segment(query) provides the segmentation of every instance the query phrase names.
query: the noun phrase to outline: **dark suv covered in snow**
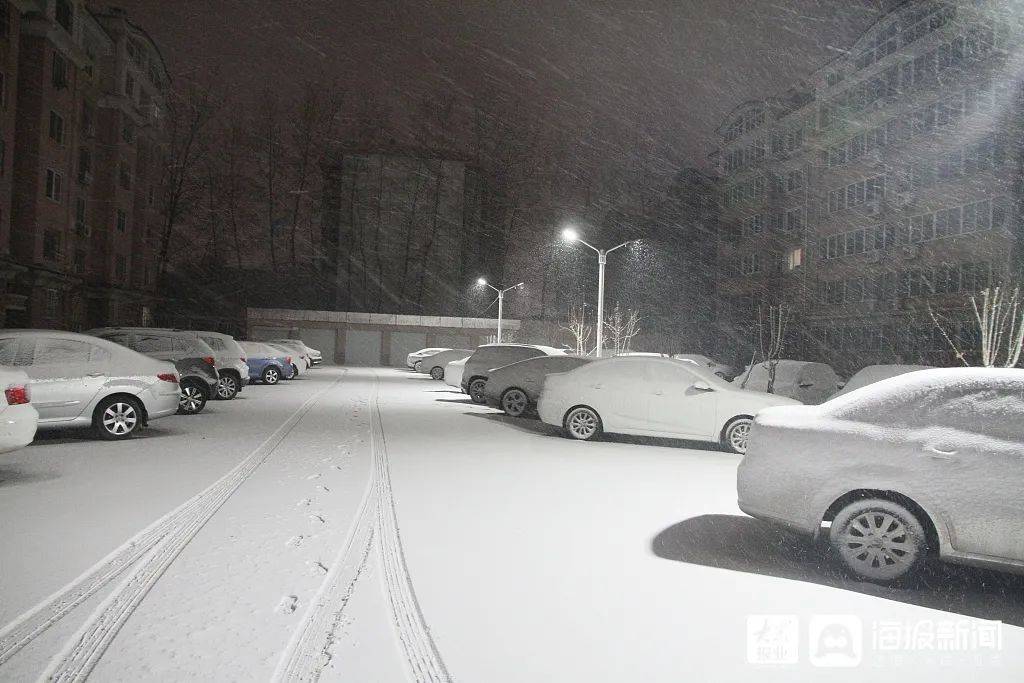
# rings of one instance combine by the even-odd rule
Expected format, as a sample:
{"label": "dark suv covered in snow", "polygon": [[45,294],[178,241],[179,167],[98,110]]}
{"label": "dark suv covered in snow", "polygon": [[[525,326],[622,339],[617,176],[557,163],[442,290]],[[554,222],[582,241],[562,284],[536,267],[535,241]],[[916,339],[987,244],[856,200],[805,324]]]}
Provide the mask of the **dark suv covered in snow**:
{"label": "dark suv covered in snow", "polygon": [[475,403],[482,404],[486,402],[485,388],[489,375],[490,370],[538,356],[564,354],[563,350],[537,345],[515,344],[489,344],[480,347],[470,356],[466,364],[461,383],[462,390],[469,395]]}

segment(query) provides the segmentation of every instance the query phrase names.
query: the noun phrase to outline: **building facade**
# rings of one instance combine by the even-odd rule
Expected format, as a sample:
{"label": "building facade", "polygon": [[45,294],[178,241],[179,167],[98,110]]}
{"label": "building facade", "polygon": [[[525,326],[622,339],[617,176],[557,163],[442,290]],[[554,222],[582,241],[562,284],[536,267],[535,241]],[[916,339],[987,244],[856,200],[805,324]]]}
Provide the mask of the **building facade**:
{"label": "building facade", "polygon": [[871,363],[953,363],[949,342],[934,319],[960,347],[976,348],[975,327],[966,316],[967,296],[1020,274],[1020,200],[1022,101],[1020,8],[1001,0],[965,3],[926,0],[905,3],[877,22],[845,54],[781,97],[741,104],[718,129],[723,143],[715,158],[722,181],[723,215],[719,234],[717,295],[720,321],[740,339],[752,339],[760,307],[783,304],[793,312],[785,356],[822,360],[847,373]]}
{"label": "building facade", "polygon": [[159,51],[147,35],[119,12],[95,13],[81,0],[28,0],[0,3],[8,17],[7,57],[2,77],[7,97],[3,117],[5,149],[10,155],[11,180],[0,191],[9,192],[10,209],[0,223],[10,236],[5,256],[10,265],[1,269],[5,327],[48,327],[79,329],[105,324],[144,322],[153,298],[152,261],[153,228],[159,221],[156,197],[164,136],[162,117],[169,80]]}

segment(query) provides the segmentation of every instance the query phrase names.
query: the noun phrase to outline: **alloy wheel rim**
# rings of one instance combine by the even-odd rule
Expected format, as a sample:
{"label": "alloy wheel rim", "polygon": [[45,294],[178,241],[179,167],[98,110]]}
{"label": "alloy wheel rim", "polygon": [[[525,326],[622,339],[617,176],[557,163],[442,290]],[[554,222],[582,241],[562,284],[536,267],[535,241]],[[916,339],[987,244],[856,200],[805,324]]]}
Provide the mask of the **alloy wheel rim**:
{"label": "alloy wheel rim", "polygon": [[521,415],[526,410],[527,398],[523,392],[519,390],[511,390],[505,393],[503,403],[503,407],[506,413],[515,416]]}
{"label": "alloy wheel rim", "polygon": [[269,370],[266,375],[266,381],[272,384],[276,383],[278,380],[278,373],[274,370]]}
{"label": "alloy wheel rim", "polygon": [[182,389],[182,397],[181,395],[180,403],[184,410],[188,412],[196,412],[201,406],[202,400],[200,391],[195,387],[190,386]]}
{"label": "alloy wheel rim", "polygon": [[470,394],[473,399],[478,401],[483,399],[483,392],[485,384],[478,380],[472,383],[470,387]]}
{"label": "alloy wheel rim", "polygon": [[902,573],[917,557],[919,550],[904,522],[897,517],[887,512],[873,510],[860,513],[852,519],[839,536],[838,545],[840,553],[848,565],[868,576],[884,577],[888,575]]}
{"label": "alloy wheel rim", "polygon": [[729,430],[728,439],[730,445],[739,452],[744,453],[747,449],[751,425],[750,421],[744,420],[735,423]]}
{"label": "alloy wheel rim", "polygon": [[129,433],[134,429],[138,421],[138,417],[137,413],[132,405],[124,402],[118,402],[110,405],[104,412],[102,416],[102,423],[105,429],[110,433],[119,436]]}
{"label": "alloy wheel rim", "polygon": [[218,387],[218,394],[220,397],[225,399],[230,398],[234,395],[236,389],[234,380],[230,377],[223,377],[219,380]]}
{"label": "alloy wheel rim", "polygon": [[571,413],[568,421],[570,431],[576,436],[582,438],[589,438],[597,431],[597,417],[589,410],[580,409]]}
{"label": "alloy wheel rim", "polygon": [[431,371],[431,375],[435,380],[439,380],[443,378],[443,372],[438,368],[433,368]]}

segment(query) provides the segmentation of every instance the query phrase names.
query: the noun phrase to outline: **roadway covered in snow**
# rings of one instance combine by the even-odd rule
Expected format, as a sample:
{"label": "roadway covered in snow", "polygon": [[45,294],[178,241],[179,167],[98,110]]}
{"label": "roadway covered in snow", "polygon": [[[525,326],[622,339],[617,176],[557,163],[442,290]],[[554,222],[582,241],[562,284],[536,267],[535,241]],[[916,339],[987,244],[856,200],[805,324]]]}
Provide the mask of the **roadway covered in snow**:
{"label": "roadway covered in snow", "polygon": [[1024,664],[1024,579],[972,569],[937,568],[917,588],[889,589],[845,579],[825,556],[740,513],[735,502],[736,456],[691,444],[617,439],[596,443],[570,442],[535,420],[511,420],[424,376],[393,370],[323,368],[276,387],[251,386],[233,403],[213,402],[201,416],[161,419],[139,438],[123,443],[98,442],[83,434],[44,435],[30,447],[0,459],[0,681],[89,675],[93,680],[427,680],[498,681],[861,680],[866,669],[901,664],[908,680],[955,680],[979,672],[987,681],[1019,680]]}

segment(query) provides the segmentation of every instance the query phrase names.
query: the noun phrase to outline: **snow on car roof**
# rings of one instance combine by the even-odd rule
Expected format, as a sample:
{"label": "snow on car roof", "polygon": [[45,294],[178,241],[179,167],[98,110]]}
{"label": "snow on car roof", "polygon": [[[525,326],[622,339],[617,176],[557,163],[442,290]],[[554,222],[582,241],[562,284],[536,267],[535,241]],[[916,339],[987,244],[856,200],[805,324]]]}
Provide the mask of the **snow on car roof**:
{"label": "snow on car roof", "polygon": [[888,365],[874,365],[868,366],[855,373],[840,391],[831,398],[847,394],[855,390],[882,380],[908,373],[921,370],[932,369],[932,366],[892,364]]}

